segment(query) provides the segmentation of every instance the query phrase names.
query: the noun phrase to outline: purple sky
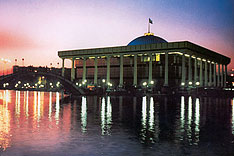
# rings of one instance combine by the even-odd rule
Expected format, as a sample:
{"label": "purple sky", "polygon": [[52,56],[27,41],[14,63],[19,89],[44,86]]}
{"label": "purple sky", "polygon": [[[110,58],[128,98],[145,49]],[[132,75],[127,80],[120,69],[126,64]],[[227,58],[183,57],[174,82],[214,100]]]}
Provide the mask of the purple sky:
{"label": "purple sky", "polygon": [[[101,1],[65,0],[36,0],[0,0],[0,58],[5,58],[9,59],[13,62],[8,64],[8,68],[14,64],[14,60],[18,59],[18,64],[22,65],[21,59],[25,58],[25,65],[44,66],[50,66],[51,62],[56,68],[58,61],[61,66],[61,61],[57,55],[57,51],[69,49],[91,48],[111,46],[126,45],[135,38],[144,34],[147,30],[148,18],[150,17],[154,23],[151,27],[152,32],[170,42],[177,41],[190,41],[234,59],[234,2],[231,0],[189,0],[151,0],[147,1],[141,0],[121,0],[109,1],[105,0]],[[234,68],[233,60],[228,68]],[[69,60],[65,64],[70,65]],[[4,62],[0,62],[1,68]]]}

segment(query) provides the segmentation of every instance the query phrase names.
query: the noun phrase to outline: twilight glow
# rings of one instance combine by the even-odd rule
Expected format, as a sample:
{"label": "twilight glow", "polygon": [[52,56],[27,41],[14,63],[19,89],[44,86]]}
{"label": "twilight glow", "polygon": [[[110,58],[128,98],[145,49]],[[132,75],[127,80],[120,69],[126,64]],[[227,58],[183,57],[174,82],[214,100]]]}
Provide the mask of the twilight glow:
{"label": "twilight glow", "polygon": [[[22,57],[25,61],[24,65],[43,66],[50,66],[50,62],[57,68],[57,62],[61,62],[57,55],[57,51],[61,50],[72,49],[101,47],[122,45],[126,45],[133,39],[144,34],[147,30],[147,23],[150,16],[154,23],[151,27],[152,32],[170,42],[177,41],[190,41],[229,57],[231,57],[232,61],[228,68],[234,68],[234,2],[231,0],[190,0],[192,1],[180,0],[176,1],[172,0],[151,0],[147,1],[141,0],[122,0],[110,1],[106,0],[98,1],[92,0],[88,1],[82,0],[49,0],[45,1],[41,0],[0,0],[0,58],[10,59],[12,62],[7,64],[7,68],[10,69],[15,64],[14,60],[17,59],[17,64],[22,65]],[[3,62],[0,63],[2,69]],[[70,64],[69,60],[66,65]],[[2,71],[0,68],[0,76]]]}

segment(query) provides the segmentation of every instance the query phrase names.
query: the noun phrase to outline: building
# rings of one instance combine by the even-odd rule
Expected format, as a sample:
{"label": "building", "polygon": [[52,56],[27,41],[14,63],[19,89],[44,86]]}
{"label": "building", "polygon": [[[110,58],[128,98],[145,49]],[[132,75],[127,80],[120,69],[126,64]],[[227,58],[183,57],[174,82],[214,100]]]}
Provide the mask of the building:
{"label": "building", "polygon": [[89,49],[82,49],[63,51],[59,51],[58,55],[62,60],[62,75],[64,75],[64,60],[68,59],[72,61],[71,74],[71,80],[84,86],[90,85],[112,87],[117,88],[132,86],[136,87],[161,88],[162,86],[167,87],[192,88],[203,87],[226,87],[227,66],[230,62],[230,58],[195,44],[187,41],[175,42],[169,42],[151,33],[147,33],[143,36],[141,36],[131,41],[127,46],[109,47]]}

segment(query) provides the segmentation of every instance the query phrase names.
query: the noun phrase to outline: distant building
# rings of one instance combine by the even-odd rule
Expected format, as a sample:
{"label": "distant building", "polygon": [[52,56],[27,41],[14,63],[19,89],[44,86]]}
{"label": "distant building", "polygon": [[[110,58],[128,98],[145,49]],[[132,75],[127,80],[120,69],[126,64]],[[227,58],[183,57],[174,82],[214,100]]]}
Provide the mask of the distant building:
{"label": "distant building", "polygon": [[169,87],[181,87],[185,88],[189,87],[193,88],[196,87],[226,87],[227,66],[230,62],[230,58],[195,44],[187,41],[175,42],[169,42],[151,33],[147,33],[143,36],[141,36],[133,40],[126,46],[110,47],[87,49],[79,49],[75,50],[59,51],[58,55],[63,61],[62,75],[64,75],[64,60],[68,59],[72,61],[71,80],[79,83],[85,85],[91,84],[96,86],[105,84],[109,87],[125,87],[129,86],[142,87],[163,87],[161,86]]}

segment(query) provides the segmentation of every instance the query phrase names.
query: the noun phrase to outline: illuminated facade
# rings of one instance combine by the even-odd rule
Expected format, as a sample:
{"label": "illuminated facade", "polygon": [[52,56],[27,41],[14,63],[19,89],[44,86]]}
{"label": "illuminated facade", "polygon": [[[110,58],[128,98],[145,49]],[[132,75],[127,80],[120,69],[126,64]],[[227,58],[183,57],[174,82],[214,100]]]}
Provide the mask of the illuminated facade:
{"label": "illuminated facade", "polygon": [[137,38],[130,42],[127,46],[109,47],[104,48],[84,49],[61,51],[58,52],[58,56],[62,59],[62,75],[64,75],[64,60],[69,58],[72,62],[71,73],[71,80],[77,82],[81,85],[93,85],[98,86],[104,84],[109,87],[121,87],[134,86],[149,87],[151,88],[164,86],[175,87],[225,87],[226,83],[227,70],[227,66],[230,62],[230,58],[195,44],[187,41],[177,42],[169,42],[159,37],[155,36],[151,33],[148,33],[143,36]]}

